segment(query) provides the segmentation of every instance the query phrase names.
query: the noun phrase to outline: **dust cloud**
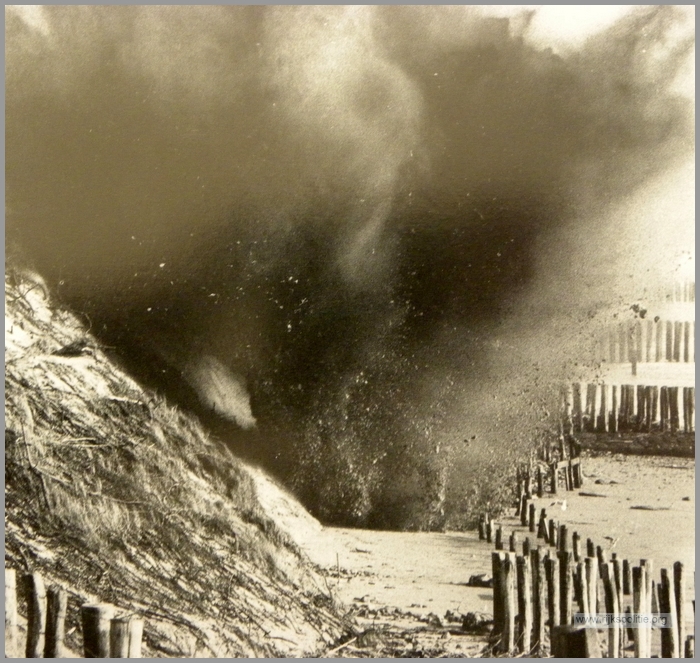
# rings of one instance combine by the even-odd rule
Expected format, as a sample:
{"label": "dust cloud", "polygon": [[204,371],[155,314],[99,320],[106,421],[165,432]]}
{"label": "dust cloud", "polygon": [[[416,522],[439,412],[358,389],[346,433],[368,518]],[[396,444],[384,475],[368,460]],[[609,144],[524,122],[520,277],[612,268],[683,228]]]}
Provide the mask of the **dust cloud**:
{"label": "dust cloud", "polygon": [[674,6],[571,10],[553,7],[245,6],[45,6],[6,9],[6,231],[9,259],[29,263],[66,304],[85,314],[95,332],[140,380],[195,411],[237,452],[275,472],[325,521],[376,527],[426,528],[461,525],[474,505],[498,503],[498,473],[552,427],[552,383],[575,376],[588,359],[590,340],[611,311],[622,309],[694,264],[693,9]]}

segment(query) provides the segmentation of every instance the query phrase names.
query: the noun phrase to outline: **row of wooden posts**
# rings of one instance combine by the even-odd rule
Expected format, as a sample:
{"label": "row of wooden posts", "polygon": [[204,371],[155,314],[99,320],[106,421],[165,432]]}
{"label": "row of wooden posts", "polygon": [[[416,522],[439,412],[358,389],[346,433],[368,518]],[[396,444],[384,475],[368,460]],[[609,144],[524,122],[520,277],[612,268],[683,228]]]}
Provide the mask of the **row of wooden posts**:
{"label": "row of wooden posts", "polygon": [[[608,560],[607,550],[587,538],[584,551],[580,534],[548,517],[543,507],[538,517],[533,495],[544,496],[543,469],[538,463],[536,473],[533,467],[518,471],[517,501],[515,514],[536,540],[535,545],[527,535],[522,543],[522,554],[518,554],[518,534],[513,530],[505,543],[503,528],[484,515],[479,523],[479,537],[494,545],[492,560],[495,647],[498,652],[510,655],[517,652],[523,654],[542,653],[549,626],[550,653],[556,657],[601,657],[598,629],[574,623],[574,609],[587,618],[605,612],[615,620],[632,619],[632,615],[670,615],[671,628],[661,628],[661,657],[694,657],[694,636],[685,633],[686,617],[685,572],[682,562],[675,562],[672,573],[661,568],[659,583],[652,580],[653,564],[651,560],[640,560],[639,566],[632,566],[627,558],[620,560],[614,552]],[[561,437],[558,447],[545,446],[541,455],[550,472],[550,492],[556,492],[559,474],[563,473],[565,489],[571,490],[584,484],[579,444],[570,438],[567,445]],[[633,642],[635,658],[651,658],[652,627],[624,628],[621,621],[615,621],[607,630],[607,658],[624,657],[626,641]]]}
{"label": "row of wooden posts", "polygon": [[[24,658],[61,658],[65,656],[65,623],[67,611],[67,592],[57,585],[46,588],[42,575],[37,572],[25,574],[21,579],[23,584],[18,588],[16,570],[5,568],[5,657],[21,657],[18,647],[18,629],[17,606],[18,589],[26,597],[27,631]],[[80,612],[83,635],[83,653],[85,658],[141,658],[141,648],[144,620],[136,615],[115,616],[115,608],[108,604],[86,604],[81,607]]]}
{"label": "row of wooden posts", "polygon": [[693,433],[695,429],[695,388],[689,387],[600,384],[594,383],[573,383],[562,390],[562,410],[565,433],[594,432],[644,432],[661,431]]}
{"label": "row of wooden posts", "polygon": [[598,361],[613,364],[626,363],[635,364],[639,363],[676,362],[695,363],[695,321],[649,320],[624,321],[615,326],[608,328],[598,342],[596,357]]}

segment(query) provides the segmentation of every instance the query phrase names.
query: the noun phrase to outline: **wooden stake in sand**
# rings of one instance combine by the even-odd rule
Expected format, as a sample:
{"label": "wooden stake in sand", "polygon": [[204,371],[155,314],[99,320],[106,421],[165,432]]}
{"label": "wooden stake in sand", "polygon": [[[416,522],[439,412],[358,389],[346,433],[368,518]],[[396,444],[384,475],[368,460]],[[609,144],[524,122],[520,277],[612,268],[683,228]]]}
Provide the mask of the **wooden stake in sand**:
{"label": "wooden stake in sand", "polygon": [[550,546],[557,548],[558,540],[558,532],[555,521],[552,519],[550,519],[548,528],[549,532],[548,541]]}
{"label": "wooden stake in sand", "polygon": [[59,587],[53,586],[47,592],[47,619],[45,641],[44,658],[63,658],[64,654],[64,646],[65,624],[67,609],[67,595],[65,590]]}
{"label": "wooden stake in sand", "polygon": [[667,569],[662,568],[660,572],[661,577],[661,581],[659,585],[659,592],[660,612],[669,615],[670,622],[669,627],[660,629],[661,633],[661,656],[664,658],[680,658],[678,634],[678,623],[676,609],[676,603],[673,582],[670,577]]}
{"label": "wooden stake in sand", "polygon": [[515,564],[515,554],[511,552],[504,554],[504,559],[501,565],[501,581],[500,581],[503,600],[503,626],[500,650],[504,653],[508,654],[512,653],[515,647],[515,619],[516,615],[515,594],[515,577],[516,573]]}
{"label": "wooden stake in sand", "polygon": [[[645,612],[646,600],[646,589],[645,568],[635,566],[632,570],[633,602],[632,610],[634,614],[639,615]],[[646,639],[645,634],[648,629],[640,625],[639,628],[634,629],[634,658],[649,658],[646,647]]]}
{"label": "wooden stake in sand", "polygon": [[111,620],[114,615],[114,609],[111,605],[105,604],[94,604],[81,606],[81,618],[83,630],[84,646],[84,658],[108,658],[110,651],[110,632]]}
{"label": "wooden stake in sand", "polygon": [[505,558],[503,553],[499,552],[492,552],[492,559],[493,596],[493,607],[494,633],[501,633],[503,629],[503,594],[501,586],[502,575],[501,566]]}
{"label": "wooden stake in sand", "polygon": [[623,595],[631,595],[632,591],[632,572],[630,567],[629,560],[625,559],[622,562],[622,579]]}
{"label": "wooden stake in sand", "polygon": [[518,552],[517,551],[517,532],[513,531],[509,539],[509,552],[514,553]]}
{"label": "wooden stake in sand", "polygon": [[548,536],[546,514],[545,508],[541,509],[539,521],[538,525],[537,538],[541,538],[548,542]]}
{"label": "wooden stake in sand", "polygon": [[598,563],[596,559],[592,557],[588,557],[584,560],[585,570],[585,586],[588,594],[587,601],[590,614],[597,614]]}
{"label": "wooden stake in sand", "polygon": [[539,547],[532,550],[530,554],[533,584],[533,629],[532,642],[533,650],[540,650],[544,642],[546,618],[546,580],[544,564],[544,548]]}
{"label": "wooden stake in sand", "polygon": [[682,562],[678,561],[673,565],[674,587],[678,628],[678,637],[679,647],[684,645],[686,641],[686,628],[685,624],[686,618],[686,609],[685,611],[686,596],[684,580],[684,566]]}
{"label": "wooden stake in sand", "polygon": [[551,555],[546,561],[545,566],[547,577],[548,603],[548,610],[550,621],[550,628],[561,624],[560,601],[560,579],[559,562],[555,555]]}
{"label": "wooden stake in sand", "polygon": [[568,551],[559,551],[558,554],[560,569],[560,582],[561,620],[562,624],[571,624],[573,616],[572,610],[573,592],[573,554]]}
{"label": "wooden stake in sand", "polygon": [[581,560],[580,543],[580,535],[575,530],[572,535],[572,549],[574,557],[575,562],[579,562]]}
{"label": "wooden stake in sand", "polygon": [[533,620],[532,591],[532,585],[530,561],[530,556],[518,556],[516,561],[517,567],[518,611],[518,618],[520,635],[518,641],[518,648],[521,653],[529,653],[531,649],[531,639]]}
{"label": "wooden stake in sand", "polygon": [[[605,599],[605,608],[607,613],[613,616],[613,620],[617,620],[620,616],[619,609],[619,605],[614,575],[613,563],[609,562],[601,567]],[[620,653],[620,637],[621,635],[619,622],[615,621],[607,628],[608,641],[608,658],[618,658]]]}
{"label": "wooden stake in sand", "polygon": [[110,642],[110,658],[129,658],[129,618],[123,617],[116,617],[111,619]]}
{"label": "wooden stake in sand", "polygon": [[44,651],[46,619],[46,595],[44,582],[42,577],[39,573],[35,572],[25,575],[25,584],[27,599],[27,637],[25,654],[27,658],[41,658]]}
{"label": "wooden stake in sand", "polygon": [[495,537],[495,550],[503,550],[503,533],[502,526],[499,525],[496,530]]}
{"label": "wooden stake in sand", "polygon": [[140,617],[132,616],[129,622],[129,649],[128,658],[142,658],[142,644],[144,624],[144,619]]}
{"label": "wooden stake in sand", "polygon": [[528,528],[530,532],[534,533],[536,530],[536,505],[531,501],[529,505],[528,522]]}

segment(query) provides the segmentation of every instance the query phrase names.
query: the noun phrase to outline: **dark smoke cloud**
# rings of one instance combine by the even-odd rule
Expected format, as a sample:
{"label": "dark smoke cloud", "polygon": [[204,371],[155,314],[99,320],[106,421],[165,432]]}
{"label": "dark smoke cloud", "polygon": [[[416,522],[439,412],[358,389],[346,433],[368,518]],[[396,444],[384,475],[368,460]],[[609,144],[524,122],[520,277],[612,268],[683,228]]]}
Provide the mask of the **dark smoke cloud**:
{"label": "dark smoke cloud", "polygon": [[291,484],[316,513],[331,521],[378,526],[438,527],[465,510],[464,500],[494,500],[482,478],[551,427],[551,380],[573,376],[586,358],[587,340],[604,313],[635,296],[640,277],[655,283],[663,277],[648,271],[654,260],[673,261],[693,233],[686,217],[653,202],[670,196],[678,168],[693,155],[692,103],[676,89],[694,44],[686,13],[675,7],[640,7],[576,46],[553,50],[533,37],[538,13],[522,10],[501,18],[485,7],[259,7],[53,7],[29,14],[10,8],[7,12],[6,207],[8,246],[43,275],[63,300],[89,317],[95,331],[141,379],[197,411],[239,452],[270,467]]}

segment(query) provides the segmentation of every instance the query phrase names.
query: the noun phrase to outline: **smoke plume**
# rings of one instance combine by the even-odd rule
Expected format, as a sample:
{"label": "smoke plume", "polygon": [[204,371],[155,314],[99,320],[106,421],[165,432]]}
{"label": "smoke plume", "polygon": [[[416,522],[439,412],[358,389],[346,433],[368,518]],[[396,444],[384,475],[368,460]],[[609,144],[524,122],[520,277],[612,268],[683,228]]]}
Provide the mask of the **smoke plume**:
{"label": "smoke plume", "polygon": [[572,378],[588,360],[588,343],[606,316],[673,279],[677,264],[694,264],[692,85],[688,85],[694,45],[693,10],[673,6],[620,8],[595,20],[582,14],[571,28],[553,7],[247,6],[45,6],[6,9],[6,213],[8,250],[40,273],[64,302],[87,316],[95,332],[139,379],[200,414],[235,451],[279,474],[317,515],[330,522],[389,527],[437,527],[458,524],[473,502],[498,500],[489,478],[551,428],[553,381]]}

